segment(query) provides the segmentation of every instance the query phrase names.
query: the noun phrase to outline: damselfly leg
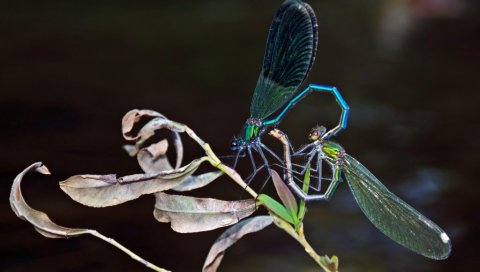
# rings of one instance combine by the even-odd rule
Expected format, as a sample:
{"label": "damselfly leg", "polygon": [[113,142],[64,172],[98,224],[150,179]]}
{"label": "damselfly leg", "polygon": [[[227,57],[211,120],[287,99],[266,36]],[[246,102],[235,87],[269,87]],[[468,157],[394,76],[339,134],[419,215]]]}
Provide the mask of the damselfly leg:
{"label": "damselfly leg", "polygon": [[[303,156],[307,155],[307,163],[304,165],[300,165],[300,171],[294,170],[291,162],[290,147],[289,141],[286,135],[278,129],[270,131],[270,135],[271,135],[278,139],[282,143],[284,152],[284,165],[286,169],[286,178],[289,186],[297,195],[299,197],[306,201],[312,201],[329,200],[334,193],[341,179],[341,160],[331,160],[322,154],[322,140],[317,140],[293,153],[299,156]],[[294,179],[301,180],[294,175],[299,173],[304,174],[305,170],[312,162],[315,156],[317,157],[315,169],[314,167],[312,172],[317,172],[318,185],[314,189],[317,191],[321,191],[321,186],[323,181],[328,181],[329,185],[324,193],[310,195],[303,191]],[[331,177],[325,177],[322,169],[324,161],[331,169]]]}

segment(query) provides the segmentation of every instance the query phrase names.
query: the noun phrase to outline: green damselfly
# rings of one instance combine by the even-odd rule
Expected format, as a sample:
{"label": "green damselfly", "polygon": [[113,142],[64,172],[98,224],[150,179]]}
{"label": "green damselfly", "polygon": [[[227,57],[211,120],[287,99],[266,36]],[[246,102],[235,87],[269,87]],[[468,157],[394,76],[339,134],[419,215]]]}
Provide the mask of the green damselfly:
{"label": "green damselfly", "polygon": [[[380,231],[401,245],[428,258],[440,260],[448,257],[451,251],[451,243],[447,234],[438,226],[386,188],[370,171],[354,158],[347,154],[342,146],[334,142],[325,139],[325,127],[317,126],[310,131],[309,138],[312,142],[290,155],[290,144],[286,135],[277,129],[272,134],[284,144],[284,167],[286,171],[286,178],[291,189],[296,195],[306,201],[318,201],[331,199],[343,175],[358,205],[366,216]],[[314,194],[309,194],[303,191],[295,182],[294,175],[305,173],[305,169],[310,166],[316,157],[316,167],[312,172],[316,172],[320,183],[324,181],[331,182],[324,193]],[[308,162],[301,167],[302,171],[293,171],[291,159],[292,156],[306,156]],[[332,170],[329,177],[324,178],[321,171],[323,162],[329,165]]]}

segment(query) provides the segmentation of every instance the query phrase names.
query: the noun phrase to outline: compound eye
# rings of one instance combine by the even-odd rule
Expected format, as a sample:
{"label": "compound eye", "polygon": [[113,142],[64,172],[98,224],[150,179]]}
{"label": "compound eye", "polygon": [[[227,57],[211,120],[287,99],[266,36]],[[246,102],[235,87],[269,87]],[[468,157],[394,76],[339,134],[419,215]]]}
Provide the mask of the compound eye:
{"label": "compound eye", "polygon": [[238,149],[238,143],[236,139],[232,139],[230,143],[230,148],[235,151],[236,150]]}

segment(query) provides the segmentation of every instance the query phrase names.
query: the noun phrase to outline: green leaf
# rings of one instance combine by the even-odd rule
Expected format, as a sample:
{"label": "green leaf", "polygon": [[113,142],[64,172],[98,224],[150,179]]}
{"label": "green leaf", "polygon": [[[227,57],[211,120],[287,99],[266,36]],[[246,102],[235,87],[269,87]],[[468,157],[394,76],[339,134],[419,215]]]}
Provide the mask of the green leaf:
{"label": "green leaf", "polygon": [[330,270],[328,271],[334,272],[338,271],[339,261],[337,256],[333,255],[331,258],[326,255],[320,257],[320,262],[321,262]]}
{"label": "green leaf", "polygon": [[[309,165],[305,173],[303,185],[302,190],[307,194],[308,194],[310,179],[310,165]],[[306,203],[303,199],[300,201],[300,205],[298,213],[298,218],[299,222],[302,222],[304,218],[306,211]]]}
{"label": "green leaf", "polygon": [[294,221],[298,222],[297,217],[298,208],[296,200],[293,194],[285,183],[280,177],[278,173],[274,170],[272,170],[272,179],[278,195],[283,204],[290,214]]}
{"label": "green leaf", "polygon": [[339,260],[337,256],[335,255],[334,254],[331,258],[331,262],[335,265],[335,270],[338,270],[339,264]]}
{"label": "green leaf", "polygon": [[257,198],[268,210],[274,213],[281,218],[286,221],[292,224],[295,224],[295,222],[291,215],[285,207],[277,201],[269,196],[264,194],[260,194]]}

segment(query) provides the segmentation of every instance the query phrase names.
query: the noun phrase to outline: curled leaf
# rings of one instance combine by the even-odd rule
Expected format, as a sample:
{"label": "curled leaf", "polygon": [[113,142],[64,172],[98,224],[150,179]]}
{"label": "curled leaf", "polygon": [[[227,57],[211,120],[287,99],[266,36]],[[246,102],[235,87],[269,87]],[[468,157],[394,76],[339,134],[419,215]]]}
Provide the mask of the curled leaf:
{"label": "curled leaf", "polygon": [[40,161],[29,166],[18,175],[16,177],[12,186],[9,201],[10,199],[10,205],[17,216],[33,225],[38,232],[48,238],[66,238],[78,236],[84,234],[89,234],[105,241],[121,250],[131,257],[131,258],[156,271],[165,272],[169,271],[156,266],[140,257],[123,246],[111,238],[106,237],[95,230],[74,228],[68,228],[58,225],[51,220],[46,213],[31,208],[25,201],[22,194],[20,186],[22,179],[27,172],[34,171],[47,175],[50,174],[49,170]]}
{"label": "curled leaf", "polygon": [[182,233],[187,233],[207,231],[234,224],[253,213],[256,210],[255,199],[250,199],[235,201],[226,201],[209,198],[200,198],[178,195],[171,195],[159,192],[155,194],[156,200],[154,212],[154,216],[158,221],[166,223],[170,222],[173,230]]}
{"label": "curled leaf", "polygon": [[[168,140],[163,140],[159,142],[154,144],[153,144],[148,147],[141,150],[138,153],[137,157],[139,164],[145,173],[158,173],[167,170],[171,170],[173,169],[168,160],[166,154],[168,147]],[[202,174],[198,176],[191,175],[185,180],[178,185],[171,189],[173,190],[178,191],[188,191],[200,188],[206,186],[220,176],[223,173],[219,171],[215,171]]]}
{"label": "curled leaf", "polygon": [[166,118],[165,116],[157,112],[150,110],[143,110],[133,109],[128,112],[123,116],[122,121],[122,133],[125,139],[128,140],[136,140],[142,136],[140,135],[131,135],[133,129],[136,124],[144,117],[157,117]]}
{"label": "curled leaf", "polygon": [[245,235],[251,233],[257,232],[272,224],[272,217],[268,216],[257,216],[242,221],[229,228],[223,233],[220,235],[212,246],[208,254],[203,267],[203,272],[213,272],[217,270],[224,255],[226,250],[230,247]]}
{"label": "curled leaf", "polygon": [[205,158],[200,158],[183,167],[176,170],[165,171],[155,174],[137,174],[118,178],[114,175],[75,175],[60,183],[60,188],[74,200],[84,205],[95,207],[104,207],[116,205],[135,199],[145,194],[150,194],[171,189],[179,185],[194,173],[198,168],[200,164],[206,160]]}
{"label": "curled leaf", "polygon": [[173,170],[173,168],[169,162],[166,154],[169,146],[168,142],[165,138],[164,140],[160,141],[140,150],[137,155],[137,159],[140,166],[145,173],[158,173],[162,171],[169,170]]}
{"label": "curled leaf", "polygon": [[[178,133],[186,133],[194,140],[204,148],[207,154],[209,160],[216,168],[220,162],[212,152],[208,144],[199,138],[191,129],[184,125],[170,120],[158,113],[147,110],[132,110],[125,115],[122,123],[124,138],[131,140],[136,140],[135,146],[131,145],[125,145],[124,148],[131,156],[136,155],[139,163],[143,170],[147,173],[156,173],[172,169],[172,168],[166,156],[166,150],[168,147],[168,143],[163,141],[153,144],[146,148],[139,148],[148,138],[154,135],[156,130],[163,129],[169,129],[173,134],[174,143],[177,154],[177,160],[175,169],[179,169],[183,154],[183,146]],[[177,191],[187,191],[203,187],[211,182],[221,175],[219,172],[210,172],[197,177],[191,176],[182,184],[173,189]],[[139,122],[142,116],[155,117],[144,125],[139,132],[132,136],[132,130],[134,125]],[[244,181],[239,178],[242,183]],[[240,182],[236,178],[235,181]]]}
{"label": "curled leaf", "polygon": [[38,172],[42,174],[49,175],[50,173],[46,166],[44,166],[40,161],[31,165],[21,172],[14,180],[10,195],[10,204],[13,210],[18,217],[32,224],[37,231],[48,238],[63,238],[81,235],[89,232],[91,230],[83,229],[73,229],[60,226],[51,221],[47,214],[32,208],[26,203],[23,197],[20,186],[22,180],[25,174],[32,171]]}
{"label": "curled leaf", "polygon": [[122,148],[127,152],[129,156],[133,157],[138,154],[138,150],[136,146],[134,145],[123,145]]}
{"label": "curled leaf", "polygon": [[[174,128],[167,126],[172,122],[163,115],[157,112],[149,110],[139,110],[135,109],[128,112],[125,115],[122,120],[122,134],[126,140],[136,141],[135,145],[125,145],[124,149],[132,156],[136,155],[140,150],[141,146],[151,137],[155,135],[155,131],[159,129],[166,128],[171,131],[175,148],[177,154],[177,158],[175,168],[179,168],[181,165],[183,157],[183,145],[179,133]],[[136,133],[132,132],[135,126],[141,119],[147,117],[154,118],[148,122]]]}
{"label": "curled leaf", "polygon": [[133,141],[139,138],[141,136],[139,135],[131,135],[133,129],[138,122],[144,117],[159,117],[166,118],[166,117],[159,113],[155,111],[149,110],[141,110],[133,109],[125,114],[122,119],[122,132],[123,136],[126,140]]}

